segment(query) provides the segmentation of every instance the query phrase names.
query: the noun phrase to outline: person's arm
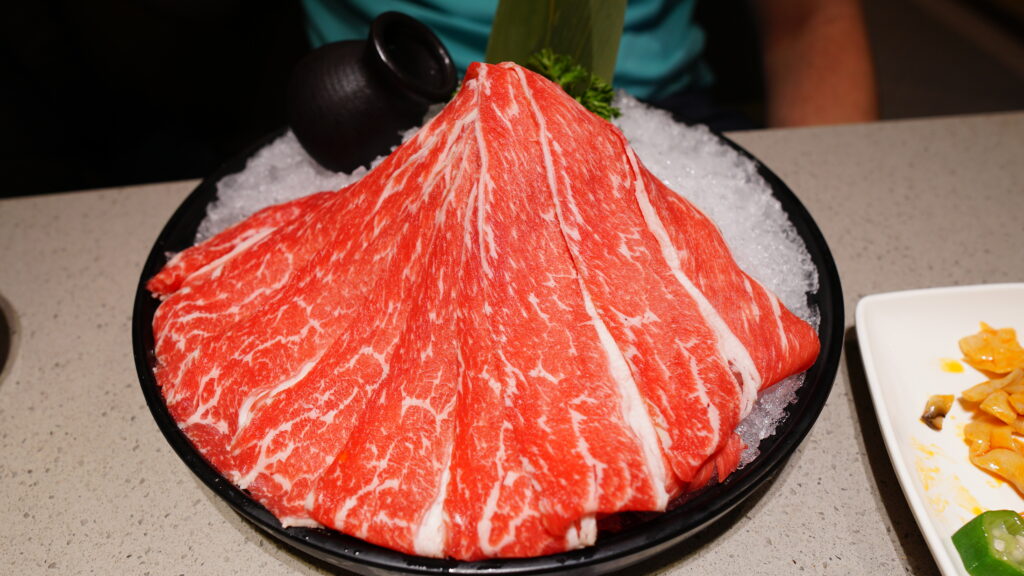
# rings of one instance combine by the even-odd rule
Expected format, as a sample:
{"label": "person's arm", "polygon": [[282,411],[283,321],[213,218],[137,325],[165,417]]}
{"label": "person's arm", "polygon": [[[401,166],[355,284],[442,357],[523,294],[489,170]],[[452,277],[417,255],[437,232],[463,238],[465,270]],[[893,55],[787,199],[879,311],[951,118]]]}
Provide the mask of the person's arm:
{"label": "person's arm", "polygon": [[859,0],[758,0],[756,7],[761,34],[766,98],[766,119],[769,126],[793,126],[871,121],[878,118],[877,99],[872,60]]}

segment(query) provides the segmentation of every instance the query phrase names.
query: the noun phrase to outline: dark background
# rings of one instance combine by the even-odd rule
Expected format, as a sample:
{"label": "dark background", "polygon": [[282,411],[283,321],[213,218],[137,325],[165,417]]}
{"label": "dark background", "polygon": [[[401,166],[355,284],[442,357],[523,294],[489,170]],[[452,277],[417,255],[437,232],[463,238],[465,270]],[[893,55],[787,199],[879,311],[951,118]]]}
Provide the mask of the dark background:
{"label": "dark background", "polygon": [[0,195],[17,195],[199,177],[261,135],[284,124],[285,82],[293,62],[308,50],[297,0],[67,0],[12,2],[4,8],[2,109],[5,160]]}
{"label": "dark background", "polygon": [[[8,2],[2,18],[0,120],[3,133],[0,196],[13,196],[201,177],[258,138],[284,125],[285,86],[292,64],[308,50],[298,0],[92,0],[85,2],[64,1]],[[882,118],[891,119],[1024,109],[1024,3],[1017,0],[864,0],[879,85]],[[704,2],[700,14],[710,28],[709,57],[717,64],[723,94],[756,118],[758,107],[757,59],[749,28],[735,26],[738,0]]]}

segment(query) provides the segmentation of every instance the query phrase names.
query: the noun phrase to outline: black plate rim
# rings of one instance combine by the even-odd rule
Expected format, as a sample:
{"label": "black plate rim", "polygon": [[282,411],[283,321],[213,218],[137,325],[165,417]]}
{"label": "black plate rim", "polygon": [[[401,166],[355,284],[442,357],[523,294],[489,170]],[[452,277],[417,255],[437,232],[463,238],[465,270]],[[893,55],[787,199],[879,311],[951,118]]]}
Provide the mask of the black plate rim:
{"label": "black plate rim", "polygon": [[600,539],[596,545],[584,549],[535,558],[517,559],[497,559],[471,562],[415,557],[395,552],[331,530],[293,527],[284,529],[273,515],[218,473],[197,452],[169,415],[151,369],[154,365],[152,319],[159,302],[146,291],[145,282],[163,267],[170,254],[189,246],[208,205],[216,198],[216,183],[225,176],[242,170],[252,155],[285,132],[283,128],[259,140],[202,181],[171,216],[153,246],[140,275],[133,308],[132,337],[136,369],[148,407],[164,437],[193,474],[241,516],[277,540],[323,562],[359,573],[434,574],[442,573],[512,575],[579,572],[602,573],[618,570],[667,551],[733,509],[782,467],[813,427],[832,389],[840,360],[844,334],[844,306],[838,270],[824,237],[811,215],[787,185],[751,153],[720,133],[713,133],[716,138],[752,162],[760,176],[765,180],[806,246],[819,275],[818,291],[807,296],[820,310],[821,320],[818,329],[822,353],[806,374],[806,378],[777,433],[761,441],[758,458],[727,478],[725,482],[705,489],[681,506],[619,533]]}

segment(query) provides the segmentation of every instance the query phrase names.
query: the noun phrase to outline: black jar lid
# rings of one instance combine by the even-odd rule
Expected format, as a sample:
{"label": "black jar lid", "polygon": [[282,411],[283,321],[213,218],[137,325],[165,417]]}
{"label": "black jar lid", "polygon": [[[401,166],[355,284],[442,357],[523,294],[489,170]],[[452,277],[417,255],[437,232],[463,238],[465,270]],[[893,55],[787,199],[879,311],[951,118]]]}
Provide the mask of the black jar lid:
{"label": "black jar lid", "polygon": [[400,12],[385,12],[372,21],[369,39],[373,50],[401,87],[431,103],[445,101],[451,96],[456,86],[456,73],[450,54],[444,45],[430,29],[420,21]]}

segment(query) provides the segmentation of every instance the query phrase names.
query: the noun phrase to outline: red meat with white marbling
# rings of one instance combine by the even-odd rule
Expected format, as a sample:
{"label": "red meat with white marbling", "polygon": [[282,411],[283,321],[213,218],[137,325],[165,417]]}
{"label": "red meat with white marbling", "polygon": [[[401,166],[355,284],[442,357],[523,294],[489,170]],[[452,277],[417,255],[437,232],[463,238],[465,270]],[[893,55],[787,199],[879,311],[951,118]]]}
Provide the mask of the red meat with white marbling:
{"label": "red meat with white marbling", "polygon": [[811,365],[819,350],[815,333],[737,266],[713,223],[647,171],[617,128],[584,110],[555,85],[519,66],[474,64],[450,105],[360,181],[335,193],[323,193],[263,210],[247,221],[177,256],[148,286],[164,300],[155,319],[157,375],[172,415],[205,458],[289,525],[323,525],[405,553],[468,559],[540,555],[593,544],[600,518],[622,511],[664,510],[672,498],[732,472],[743,447],[735,427],[749,411],[758,391]]}

